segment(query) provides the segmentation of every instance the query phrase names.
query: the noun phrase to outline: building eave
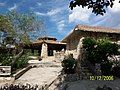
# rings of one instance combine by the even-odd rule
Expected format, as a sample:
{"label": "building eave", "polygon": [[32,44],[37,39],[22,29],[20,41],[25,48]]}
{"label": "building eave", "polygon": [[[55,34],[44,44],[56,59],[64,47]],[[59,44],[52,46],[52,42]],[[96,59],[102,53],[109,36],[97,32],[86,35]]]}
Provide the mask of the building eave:
{"label": "building eave", "polygon": [[61,42],[66,42],[69,37],[76,31],[90,32],[102,33],[113,34],[119,34],[120,36],[120,29],[117,29],[105,27],[94,26],[80,25],[76,25],[76,26],[66,37],[61,40]]}

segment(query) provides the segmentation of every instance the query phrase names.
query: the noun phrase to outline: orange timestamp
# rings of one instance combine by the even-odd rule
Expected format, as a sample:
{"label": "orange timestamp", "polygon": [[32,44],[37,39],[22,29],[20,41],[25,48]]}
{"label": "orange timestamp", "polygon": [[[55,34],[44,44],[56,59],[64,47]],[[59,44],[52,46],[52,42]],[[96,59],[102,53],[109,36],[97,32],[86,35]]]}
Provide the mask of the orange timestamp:
{"label": "orange timestamp", "polygon": [[112,76],[107,76],[101,75],[103,76],[90,76],[90,78],[88,79],[93,80],[99,80],[110,81],[114,80],[114,77]]}

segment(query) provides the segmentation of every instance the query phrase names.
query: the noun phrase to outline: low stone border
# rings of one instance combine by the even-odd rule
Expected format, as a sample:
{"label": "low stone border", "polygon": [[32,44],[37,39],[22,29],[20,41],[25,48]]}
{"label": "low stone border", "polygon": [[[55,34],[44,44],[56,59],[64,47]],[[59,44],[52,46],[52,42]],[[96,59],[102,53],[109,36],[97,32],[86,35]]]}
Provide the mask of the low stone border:
{"label": "low stone border", "polygon": [[16,73],[14,75],[13,73],[13,77],[15,78],[15,80],[19,78],[21,76],[27,71],[33,67],[31,66],[27,66],[29,67],[24,68]]}

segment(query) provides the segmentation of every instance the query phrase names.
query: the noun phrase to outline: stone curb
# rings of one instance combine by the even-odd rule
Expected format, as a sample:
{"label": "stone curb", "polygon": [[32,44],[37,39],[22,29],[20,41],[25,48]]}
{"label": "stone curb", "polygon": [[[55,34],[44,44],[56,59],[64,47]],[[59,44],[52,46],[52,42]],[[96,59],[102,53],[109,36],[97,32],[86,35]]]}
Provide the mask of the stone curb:
{"label": "stone curb", "polygon": [[42,90],[49,90],[49,87],[53,84],[60,78],[60,74],[59,73],[56,77],[48,82],[46,82],[46,83],[42,85]]}
{"label": "stone curb", "polygon": [[12,77],[14,77],[15,81],[17,79],[30,69],[33,67],[31,66],[27,66],[29,67],[24,68],[16,73],[15,74],[14,73]]}

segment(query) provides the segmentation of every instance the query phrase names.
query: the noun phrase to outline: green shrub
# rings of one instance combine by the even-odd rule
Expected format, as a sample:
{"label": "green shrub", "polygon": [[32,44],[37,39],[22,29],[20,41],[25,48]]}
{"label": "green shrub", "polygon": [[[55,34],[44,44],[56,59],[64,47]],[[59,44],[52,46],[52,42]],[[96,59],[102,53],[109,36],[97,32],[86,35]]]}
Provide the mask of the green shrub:
{"label": "green shrub", "polygon": [[14,70],[18,69],[23,68],[26,66],[27,66],[29,58],[28,57],[29,53],[26,53],[24,54],[17,60],[16,61],[14,64],[13,66],[12,64],[12,69]]}
{"label": "green shrub", "polygon": [[27,52],[25,53],[21,56],[21,57],[16,60],[14,64],[10,63],[14,60],[13,55],[7,54],[9,53],[0,54],[0,64],[3,66],[12,66],[12,72],[13,72],[18,69],[23,68],[28,64],[28,62],[29,58],[28,60],[29,53]]}
{"label": "green shrub", "polygon": [[70,57],[68,56],[67,58],[62,61],[62,65],[63,69],[66,74],[71,74],[75,73],[76,65],[77,64],[76,60],[72,57]]}
{"label": "green shrub", "polygon": [[107,76],[113,74],[111,72],[113,63],[107,62],[105,64],[105,62],[101,64],[101,69],[102,75],[106,75]]}
{"label": "green shrub", "polygon": [[13,56],[9,54],[5,53],[4,54],[0,54],[0,61],[1,65],[6,66],[12,65],[11,64],[11,62],[13,58]]}
{"label": "green shrub", "polygon": [[101,67],[102,73],[106,75],[106,74],[110,74],[112,66],[111,60],[110,62],[108,59],[108,57],[115,55],[118,55],[120,52],[118,51],[120,47],[116,43],[112,43],[110,40],[106,39],[102,38],[104,39],[98,39],[96,40],[92,38],[85,38],[82,43],[83,43],[83,49],[84,47],[87,52],[87,56],[86,59],[90,61],[94,66],[96,62],[97,63],[100,63],[101,65]]}
{"label": "green shrub", "polygon": [[112,75],[120,78],[120,66],[116,66],[112,68]]}
{"label": "green shrub", "polygon": [[85,38],[82,43],[83,43],[83,48],[85,48],[85,49],[88,53],[87,57],[88,55],[87,59],[91,61],[93,63],[101,63],[105,61],[108,61],[108,57],[112,55],[115,55],[119,54],[118,49],[119,49],[119,45],[115,44],[116,43],[111,43],[111,41],[107,39],[98,39],[96,40],[92,38]]}

